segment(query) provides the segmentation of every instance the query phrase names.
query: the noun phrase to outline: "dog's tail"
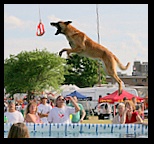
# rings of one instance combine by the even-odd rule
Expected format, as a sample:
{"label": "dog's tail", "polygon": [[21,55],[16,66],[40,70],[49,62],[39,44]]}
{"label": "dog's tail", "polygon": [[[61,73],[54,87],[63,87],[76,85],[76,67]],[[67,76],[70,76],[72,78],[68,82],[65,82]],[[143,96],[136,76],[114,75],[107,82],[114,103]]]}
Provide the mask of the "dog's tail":
{"label": "dog's tail", "polygon": [[128,62],[126,66],[123,65],[115,55],[114,58],[116,60],[117,64],[121,70],[127,70],[130,64],[130,62]]}

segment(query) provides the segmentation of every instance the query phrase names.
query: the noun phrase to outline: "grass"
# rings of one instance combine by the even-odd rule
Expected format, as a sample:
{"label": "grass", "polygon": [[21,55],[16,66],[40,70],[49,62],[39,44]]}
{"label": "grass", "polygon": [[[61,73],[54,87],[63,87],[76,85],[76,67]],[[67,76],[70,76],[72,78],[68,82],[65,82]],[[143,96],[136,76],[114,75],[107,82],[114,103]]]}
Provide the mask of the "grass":
{"label": "grass", "polygon": [[[96,116],[91,116],[90,115],[89,120],[84,120],[83,123],[87,123],[96,124],[111,124],[112,123],[111,120],[106,119],[108,120],[98,120],[98,117]],[[144,122],[148,123],[148,119],[145,119]]]}

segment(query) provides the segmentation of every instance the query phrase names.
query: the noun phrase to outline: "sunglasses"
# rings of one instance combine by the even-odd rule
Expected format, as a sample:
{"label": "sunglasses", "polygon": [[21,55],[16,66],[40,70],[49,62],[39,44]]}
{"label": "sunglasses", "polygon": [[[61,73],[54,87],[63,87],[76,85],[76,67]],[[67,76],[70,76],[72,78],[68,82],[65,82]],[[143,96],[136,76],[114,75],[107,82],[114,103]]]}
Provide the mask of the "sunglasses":
{"label": "sunglasses", "polygon": [[58,101],[65,101],[64,97],[63,99],[58,99]]}
{"label": "sunglasses", "polygon": [[12,100],[8,100],[8,104],[14,103],[14,104],[16,103]]}

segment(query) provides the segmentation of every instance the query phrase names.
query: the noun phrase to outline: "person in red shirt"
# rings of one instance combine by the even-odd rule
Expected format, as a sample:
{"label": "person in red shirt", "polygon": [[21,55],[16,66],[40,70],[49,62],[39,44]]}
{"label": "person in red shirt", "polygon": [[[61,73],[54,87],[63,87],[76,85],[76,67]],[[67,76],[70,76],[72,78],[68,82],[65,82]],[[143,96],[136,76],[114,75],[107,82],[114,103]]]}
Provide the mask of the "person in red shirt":
{"label": "person in red shirt", "polygon": [[126,101],[125,106],[125,112],[124,110],[125,119],[124,117],[125,124],[134,123],[142,124],[143,122],[142,118],[140,116],[137,111],[133,111],[135,110],[135,106],[133,102],[131,101]]}

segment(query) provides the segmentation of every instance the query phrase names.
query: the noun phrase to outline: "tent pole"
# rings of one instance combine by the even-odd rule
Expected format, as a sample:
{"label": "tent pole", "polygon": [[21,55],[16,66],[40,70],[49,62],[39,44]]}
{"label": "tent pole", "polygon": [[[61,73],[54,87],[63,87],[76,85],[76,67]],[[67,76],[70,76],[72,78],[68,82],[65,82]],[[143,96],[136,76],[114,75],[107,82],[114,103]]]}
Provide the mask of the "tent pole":
{"label": "tent pole", "polygon": [[114,118],[115,116],[115,103],[114,105]]}

